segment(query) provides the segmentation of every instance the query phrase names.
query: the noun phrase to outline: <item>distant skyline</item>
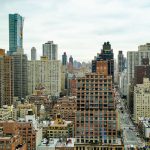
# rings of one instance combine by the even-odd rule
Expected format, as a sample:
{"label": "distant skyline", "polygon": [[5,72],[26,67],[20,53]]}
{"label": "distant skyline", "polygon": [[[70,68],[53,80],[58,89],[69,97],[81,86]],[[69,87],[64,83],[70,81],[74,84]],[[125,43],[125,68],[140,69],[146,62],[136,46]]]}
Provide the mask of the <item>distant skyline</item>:
{"label": "distant skyline", "polygon": [[8,18],[8,14],[13,13],[17,13],[25,18],[24,25],[23,37],[24,44],[23,42],[24,51],[28,56],[30,58],[31,47],[36,47],[37,51],[37,57],[42,56],[42,44],[48,41],[52,40],[58,45],[58,49],[59,59],[61,59],[61,55],[66,52],[68,56],[68,59],[71,54],[75,60],[82,61],[91,61],[94,57],[100,50],[104,42],[109,41],[111,44],[115,54],[115,59],[117,55],[119,50],[123,50],[124,54],[128,51],[133,50],[133,51],[138,49],[138,46],[150,42],[150,0],[144,0],[141,1],[137,0],[71,0],[11,0],[0,0],[1,11],[0,12],[0,21],[1,19],[0,28],[0,48],[3,48],[7,51],[9,47],[9,37]]}

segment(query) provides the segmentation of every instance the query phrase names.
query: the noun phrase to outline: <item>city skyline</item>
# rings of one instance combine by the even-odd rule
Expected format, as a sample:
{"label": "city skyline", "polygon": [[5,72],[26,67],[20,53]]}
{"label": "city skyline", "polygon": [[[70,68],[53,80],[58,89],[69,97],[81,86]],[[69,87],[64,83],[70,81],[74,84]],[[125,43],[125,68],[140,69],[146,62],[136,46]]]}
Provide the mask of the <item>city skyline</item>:
{"label": "city skyline", "polygon": [[150,23],[149,15],[150,0],[79,0],[8,0],[4,1],[0,0],[1,7],[0,16],[1,21],[0,28],[1,37],[0,44],[0,150],[87,150],[145,150],[150,149],[150,40],[149,29]]}
{"label": "city skyline", "polygon": [[39,1],[31,0],[33,1],[28,0],[24,1],[15,0],[11,2],[7,0],[2,2],[0,2],[2,7],[2,13],[0,13],[0,17],[3,21],[0,27],[0,31],[2,36],[0,44],[2,49],[3,48],[8,52],[9,42],[8,14],[13,13],[17,13],[25,18],[24,25],[24,41],[23,43],[24,51],[30,59],[30,51],[33,46],[37,49],[37,55],[39,59],[42,53],[42,44],[48,41],[53,40],[58,46],[59,59],[61,59],[61,56],[65,50],[68,56],[72,55],[74,59],[81,61],[90,61],[94,57],[96,53],[100,52],[102,43],[105,41],[110,41],[116,57],[119,50],[123,50],[123,51],[126,56],[126,52],[130,50],[137,50],[138,46],[144,43],[148,43],[149,41],[150,35],[148,34],[150,22],[148,18],[150,3],[148,0],[139,1],[135,0],[131,1],[127,1],[121,0],[122,1],[108,0],[107,2],[103,0],[99,1],[95,0],[82,1],[66,0],[57,1],[51,0],[45,0],[44,3]]}

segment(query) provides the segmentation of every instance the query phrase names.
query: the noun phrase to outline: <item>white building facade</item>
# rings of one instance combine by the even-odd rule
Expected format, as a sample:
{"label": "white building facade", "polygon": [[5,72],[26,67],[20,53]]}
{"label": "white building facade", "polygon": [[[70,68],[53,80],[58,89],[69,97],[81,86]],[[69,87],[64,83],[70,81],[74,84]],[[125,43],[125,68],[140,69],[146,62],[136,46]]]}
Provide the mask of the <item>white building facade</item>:
{"label": "white building facade", "polygon": [[135,86],[134,87],[134,119],[137,124],[138,120],[138,117],[150,117],[150,82],[148,78],[144,78],[143,80],[143,84],[138,84]]}
{"label": "white building facade", "polygon": [[28,61],[28,95],[32,94],[34,91],[36,86],[40,84],[42,84],[45,89],[45,94],[47,94],[55,97],[59,97],[59,96],[61,89],[61,64],[59,60],[49,60],[46,56],[44,57],[45,56],[41,57],[41,60],[32,61]]}

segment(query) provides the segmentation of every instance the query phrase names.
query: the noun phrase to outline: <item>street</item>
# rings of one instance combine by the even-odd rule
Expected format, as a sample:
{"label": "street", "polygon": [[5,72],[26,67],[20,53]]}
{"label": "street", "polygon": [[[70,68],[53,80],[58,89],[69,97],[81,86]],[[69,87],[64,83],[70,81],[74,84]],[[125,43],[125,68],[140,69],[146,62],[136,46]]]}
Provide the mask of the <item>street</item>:
{"label": "street", "polygon": [[121,128],[123,132],[123,139],[125,147],[125,149],[128,149],[130,147],[136,147],[140,148],[141,146],[141,148],[145,146],[144,140],[143,142],[141,138],[139,138],[138,134],[139,134],[137,130],[136,132],[136,128],[132,122],[129,116],[129,114],[126,108],[124,103],[124,99],[121,98],[119,94],[120,93],[116,93],[116,97],[117,107],[118,112],[120,116],[120,122]]}

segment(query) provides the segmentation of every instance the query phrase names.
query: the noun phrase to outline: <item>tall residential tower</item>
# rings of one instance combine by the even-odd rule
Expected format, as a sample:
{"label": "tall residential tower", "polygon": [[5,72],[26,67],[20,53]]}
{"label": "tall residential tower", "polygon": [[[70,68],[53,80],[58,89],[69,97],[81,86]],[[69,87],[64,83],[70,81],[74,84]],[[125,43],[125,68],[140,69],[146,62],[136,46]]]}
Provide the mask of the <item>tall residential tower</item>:
{"label": "tall residential tower", "polygon": [[48,41],[47,43],[43,44],[43,56],[47,56],[49,60],[57,60],[58,58],[58,45],[53,43],[53,41]]}
{"label": "tall residential tower", "polygon": [[11,106],[13,103],[14,90],[13,85],[14,78],[13,77],[13,60],[11,56],[9,56],[5,55],[5,50],[1,49],[0,50],[0,108],[3,105],[7,105]]}
{"label": "tall residential tower", "polygon": [[122,51],[119,51],[118,56],[118,71],[119,73],[123,72],[123,71],[125,67],[125,59]]}
{"label": "tall residential tower", "polygon": [[23,28],[24,18],[18,14],[9,14],[9,49],[8,54],[11,55],[15,52],[17,52],[17,51],[22,53],[23,51]]}
{"label": "tall residential tower", "polygon": [[62,56],[62,65],[65,66],[67,65],[67,55],[65,51],[64,54]]}
{"label": "tall residential tower", "polygon": [[101,146],[104,147],[106,144],[108,148],[110,144],[111,146],[119,144],[118,143],[117,133],[118,129],[118,119],[116,109],[116,105],[114,97],[113,82],[113,54],[109,43],[105,43],[101,54],[98,56],[94,70],[93,69],[94,72],[86,74],[85,76],[77,79],[77,108],[75,126],[75,135],[77,146],[86,147],[83,149],[91,149],[88,147],[92,147],[92,149],[96,149]]}
{"label": "tall residential tower", "polygon": [[31,49],[31,60],[36,60],[36,49],[37,48],[33,47]]}
{"label": "tall residential tower", "polygon": [[27,55],[18,53],[15,53],[11,56],[13,56],[14,74],[14,96],[19,98],[19,100],[25,99],[25,98],[27,95],[28,86],[27,88],[28,83],[27,80],[28,82],[27,78],[28,80],[27,69],[28,71],[27,66]]}

